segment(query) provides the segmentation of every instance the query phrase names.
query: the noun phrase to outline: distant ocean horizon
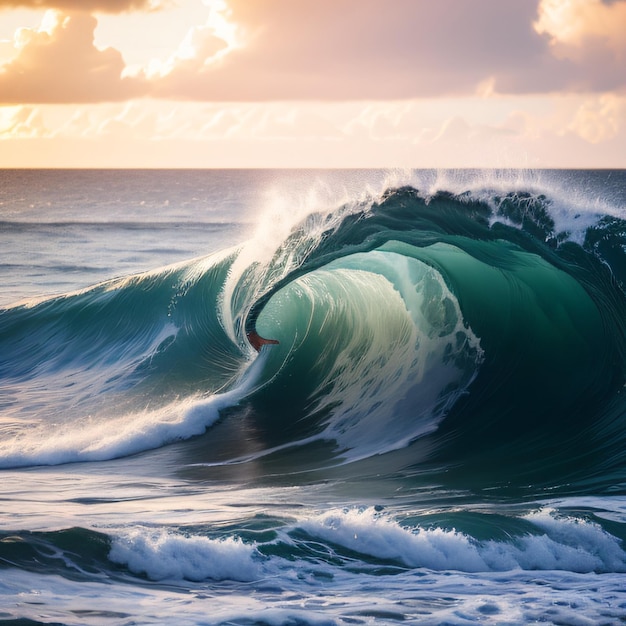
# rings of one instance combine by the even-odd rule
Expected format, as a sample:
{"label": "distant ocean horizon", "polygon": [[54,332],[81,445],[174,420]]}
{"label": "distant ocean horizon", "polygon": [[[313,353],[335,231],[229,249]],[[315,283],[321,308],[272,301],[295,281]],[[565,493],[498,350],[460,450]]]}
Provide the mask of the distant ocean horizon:
{"label": "distant ocean horizon", "polygon": [[441,624],[617,624],[626,621],[626,173],[625,169],[59,169],[0,169],[0,573],[0,624],[122,625]]}

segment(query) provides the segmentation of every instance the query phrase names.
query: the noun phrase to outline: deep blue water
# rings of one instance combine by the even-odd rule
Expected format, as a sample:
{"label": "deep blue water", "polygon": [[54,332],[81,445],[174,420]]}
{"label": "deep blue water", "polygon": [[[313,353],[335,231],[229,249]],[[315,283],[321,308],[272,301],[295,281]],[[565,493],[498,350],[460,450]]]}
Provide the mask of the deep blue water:
{"label": "deep blue water", "polygon": [[[100,624],[528,624],[614,624],[626,622],[626,479],[624,387],[626,368],[626,171],[21,171],[0,171],[0,499],[0,621],[11,623]],[[254,350],[255,336],[276,342]]]}

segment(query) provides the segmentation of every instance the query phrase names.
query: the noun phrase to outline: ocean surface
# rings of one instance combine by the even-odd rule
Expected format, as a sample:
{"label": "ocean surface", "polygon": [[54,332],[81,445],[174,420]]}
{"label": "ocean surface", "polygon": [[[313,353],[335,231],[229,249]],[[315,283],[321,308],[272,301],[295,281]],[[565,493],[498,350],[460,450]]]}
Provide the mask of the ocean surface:
{"label": "ocean surface", "polygon": [[626,622],[626,171],[200,171],[0,170],[0,624],[199,625],[521,624],[612,625]]}

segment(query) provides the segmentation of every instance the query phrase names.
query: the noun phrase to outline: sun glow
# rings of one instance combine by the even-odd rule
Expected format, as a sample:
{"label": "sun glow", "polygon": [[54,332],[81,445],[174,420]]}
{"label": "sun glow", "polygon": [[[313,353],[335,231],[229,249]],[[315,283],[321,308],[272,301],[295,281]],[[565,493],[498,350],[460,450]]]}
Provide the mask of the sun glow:
{"label": "sun glow", "polygon": [[244,45],[244,36],[240,26],[231,20],[232,12],[226,0],[204,0],[202,3],[210,7],[210,11],[206,26],[211,29],[214,35],[226,43],[226,48],[219,53],[218,57],[223,57],[231,51]]}
{"label": "sun glow", "polygon": [[204,0],[203,4],[208,7],[209,13],[206,22],[202,25],[190,28],[174,53],[165,62],[155,58],[150,61],[147,71],[149,77],[169,75],[182,62],[204,67],[218,64],[232,51],[244,45],[244,36],[239,25],[231,20],[231,10],[225,0]]}

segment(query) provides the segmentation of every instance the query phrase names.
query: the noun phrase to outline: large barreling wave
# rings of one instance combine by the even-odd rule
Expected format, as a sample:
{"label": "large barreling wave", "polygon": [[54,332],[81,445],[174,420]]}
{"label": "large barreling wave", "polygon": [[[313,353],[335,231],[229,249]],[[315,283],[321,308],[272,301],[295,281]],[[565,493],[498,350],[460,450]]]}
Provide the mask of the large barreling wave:
{"label": "large barreling wave", "polygon": [[503,480],[614,482],[623,479],[626,285],[626,224],[623,206],[597,194],[536,176],[481,176],[467,172],[387,182],[382,191],[363,190],[331,203],[309,193],[306,207],[287,206],[281,220],[265,217],[248,242],[215,255],[97,285],[83,291],[8,307],[0,312],[0,377],[2,385],[0,463],[4,467],[107,459],[130,454],[203,434],[203,446],[211,450],[213,425],[245,414],[259,436],[253,448],[222,460],[228,463],[311,442],[327,442],[338,464],[401,450],[416,449],[414,463],[428,463],[479,475],[497,468]]}

